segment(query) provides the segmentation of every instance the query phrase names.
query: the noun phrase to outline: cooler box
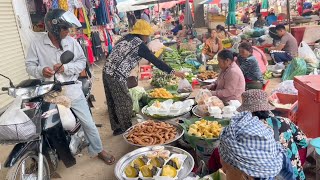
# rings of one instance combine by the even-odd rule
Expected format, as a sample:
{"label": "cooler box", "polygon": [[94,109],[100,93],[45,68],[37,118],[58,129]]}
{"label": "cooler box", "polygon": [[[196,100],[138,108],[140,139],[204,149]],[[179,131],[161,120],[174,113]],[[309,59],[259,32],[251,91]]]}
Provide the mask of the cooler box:
{"label": "cooler box", "polygon": [[294,84],[295,88],[298,90],[298,98],[299,106],[297,114],[297,124],[303,131],[307,136],[309,138],[313,138],[320,137],[320,75],[311,75],[307,76],[298,76],[294,78]]}

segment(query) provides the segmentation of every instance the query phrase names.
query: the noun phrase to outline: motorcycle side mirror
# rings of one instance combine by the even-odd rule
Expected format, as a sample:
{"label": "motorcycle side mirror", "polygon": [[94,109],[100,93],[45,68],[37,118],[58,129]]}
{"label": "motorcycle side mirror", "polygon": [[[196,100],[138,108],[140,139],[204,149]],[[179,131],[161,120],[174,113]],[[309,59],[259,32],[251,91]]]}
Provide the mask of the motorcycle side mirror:
{"label": "motorcycle side mirror", "polygon": [[66,50],[68,51],[63,52],[61,56],[60,55],[60,60],[62,64],[67,64],[72,61],[74,57],[74,53],[70,52],[72,51]]}
{"label": "motorcycle side mirror", "polygon": [[74,53],[68,50],[64,52],[63,52],[60,57],[60,60],[62,64],[54,74],[54,79],[55,83],[57,81],[56,77],[56,73],[59,72],[60,68],[65,64],[67,64],[72,61],[74,57]]}

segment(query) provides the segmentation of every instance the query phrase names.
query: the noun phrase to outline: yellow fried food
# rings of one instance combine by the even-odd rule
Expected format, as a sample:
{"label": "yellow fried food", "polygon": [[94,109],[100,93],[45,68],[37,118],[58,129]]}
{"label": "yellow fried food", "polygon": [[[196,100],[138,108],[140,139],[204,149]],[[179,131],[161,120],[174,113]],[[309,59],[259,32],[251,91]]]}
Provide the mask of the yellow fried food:
{"label": "yellow fried food", "polygon": [[169,99],[174,97],[170,92],[163,88],[158,88],[154,89],[150,94],[149,92],[150,97],[155,98],[162,98]]}
{"label": "yellow fried food", "polygon": [[209,138],[214,138],[219,136],[222,130],[222,126],[216,121],[207,121],[203,119],[199,121],[197,121],[189,126],[188,134],[193,135],[198,137]]}

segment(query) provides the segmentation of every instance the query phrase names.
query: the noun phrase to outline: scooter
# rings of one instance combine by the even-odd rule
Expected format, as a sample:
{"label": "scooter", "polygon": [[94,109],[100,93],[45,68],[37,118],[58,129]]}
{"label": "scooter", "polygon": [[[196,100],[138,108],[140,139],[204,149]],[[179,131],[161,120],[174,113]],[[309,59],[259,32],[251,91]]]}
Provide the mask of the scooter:
{"label": "scooter", "polygon": [[[56,170],[58,166],[58,162],[61,160],[67,168],[76,164],[75,154],[79,152],[89,144],[86,141],[79,121],[75,115],[76,125],[74,129],[68,131],[64,129],[57,104],[50,103],[45,101],[45,96],[49,94],[49,93],[60,92],[63,86],[74,84],[76,83],[75,81],[65,82],[60,82],[57,80],[54,73],[54,81],[48,82],[44,82],[38,79],[31,79],[23,81],[15,87],[9,78],[1,74],[0,75],[10,80],[10,87],[2,87],[2,91],[6,91],[7,94],[15,98],[20,97],[22,101],[21,109],[25,109],[24,113],[29,117],[36,127],[36,133],[30,139],[25,139],[17,137],[16,139],[7,141],[0,138],[0,144],[16,144],[4,164],[4,168],[9,168],[7,179],[12,180],[22,180],[26,179],[49,180],[51,176]],[[60,58],[62,64],[67,64],[74,58],[74,54],[69,51],[65,51]]]}

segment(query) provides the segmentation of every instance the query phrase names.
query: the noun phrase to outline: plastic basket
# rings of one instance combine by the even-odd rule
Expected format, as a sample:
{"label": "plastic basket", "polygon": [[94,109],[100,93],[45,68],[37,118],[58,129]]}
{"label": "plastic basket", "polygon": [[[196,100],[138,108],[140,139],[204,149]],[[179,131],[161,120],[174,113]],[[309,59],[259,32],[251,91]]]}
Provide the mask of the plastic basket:
{"label": "plastic basket", "polygon": [[298,97],[297,95],[285,94],[280,93],[276,93],[269,97],[269,101],[272,101],[270,102],[277,100],[282,104],[292,104],[290,108],[287,109],[283,108],[277,108],[273,111],[275,115],[281,116],[284,117],[289,118],[293,121],[295,121],[295,119],[291,119],[291,118],[295,118],[295,115],[297,111],[298,101]]}
{"label": "plastic basket", "polygon": [[0,125],[0,143],[3,144],[7,144],[25,142],[35,138],[41,133],[41,123],[40,118],[37,118],[35,109],[30,109],[23,112],[31,119],[28,121],[23,123],[7,125]]}

